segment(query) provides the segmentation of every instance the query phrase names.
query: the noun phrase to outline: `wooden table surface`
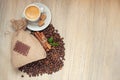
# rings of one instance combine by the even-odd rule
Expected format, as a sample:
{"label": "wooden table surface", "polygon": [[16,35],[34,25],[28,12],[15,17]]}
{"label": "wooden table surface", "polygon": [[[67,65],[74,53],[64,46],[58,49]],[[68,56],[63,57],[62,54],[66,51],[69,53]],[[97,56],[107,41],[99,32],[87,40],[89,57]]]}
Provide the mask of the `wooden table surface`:
{"label": "wooden table surface", "polygon": [[[0,0],[0,80],[120,80],[120,0]],[[10,57],[10,55],[11,37],[14,32],[12,28],[11,27],[10,19],[15,18],[15,19],[19,19],[20,18],[25,6],[34,2],[41,2],[49,7],[51,11],[52,15],[52,23],[55,27],[64,38],[66,50],[65,56],[66,60],[65,60],[63,69],[51,75],[46,74],[42,76],[29,78],[26,74],[24,74],[24,78],[20,78],[23,73],[14,70],[11,64]]]}

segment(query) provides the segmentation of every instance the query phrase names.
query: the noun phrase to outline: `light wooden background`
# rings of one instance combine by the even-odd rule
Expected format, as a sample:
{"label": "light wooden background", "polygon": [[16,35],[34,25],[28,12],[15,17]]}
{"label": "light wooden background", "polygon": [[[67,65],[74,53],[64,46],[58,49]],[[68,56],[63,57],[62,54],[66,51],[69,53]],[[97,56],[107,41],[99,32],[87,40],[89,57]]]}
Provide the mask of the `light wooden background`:
{"label": "light wooden background", "polygon": [[[0,0],[0,80],[120,80],[120,0]],[[14,70],[11,64],[10,59],[10,53],[11,37],[14,31],[12,30],[10,22],[10,19],[14,18],[16,19],[20,18],[23,11],[24,7],[30,3],[34,3],[32,2],[41,2],[48,6],[50,8],[52,15],[52,22],[56,29],[58,29],[60,33],[64,38],[66,50],[65,61],[64,66],[62,70],[52,75],[45,75],[33,78],[29,78],[25,73],[23,78],[21,78],[21,74],[24,74],[19,72]]]}

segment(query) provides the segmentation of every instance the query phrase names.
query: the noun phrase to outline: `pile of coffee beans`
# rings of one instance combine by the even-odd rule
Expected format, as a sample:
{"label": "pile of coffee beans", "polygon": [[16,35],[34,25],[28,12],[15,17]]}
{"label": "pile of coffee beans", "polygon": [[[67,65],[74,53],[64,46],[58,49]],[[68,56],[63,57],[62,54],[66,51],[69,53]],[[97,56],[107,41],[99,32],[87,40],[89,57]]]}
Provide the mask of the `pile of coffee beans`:
{"label": "pile of coffee beans", "polygon": [[27,73],[30,77],[33,76],[39,76],[39,74],[41,75],[47,73],[47,74],[51,74],[60,70],[61,70],[64,64],[63,62],[65,59],[64,60],[65,52],[65,51],[63,39],[60,35],[57,30],[56,31],[52,24],[50,24],[46,29],[42,31],[45,35],[48,40],[50,37],[53,37],[54,41],[58,43],[60,45],[56,46],[52,46],[52,49],[46,52],[47,53],[47,57],[44,59],[33,62],[19,68],[20,71]]}

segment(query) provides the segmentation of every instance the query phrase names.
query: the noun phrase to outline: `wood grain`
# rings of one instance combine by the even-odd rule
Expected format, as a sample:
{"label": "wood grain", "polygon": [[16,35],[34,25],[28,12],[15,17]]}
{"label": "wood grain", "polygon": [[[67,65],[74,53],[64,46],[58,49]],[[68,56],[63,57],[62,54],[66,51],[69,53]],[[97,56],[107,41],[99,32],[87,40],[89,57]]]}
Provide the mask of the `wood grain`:
{"label": "wood grain", "polygon": [[[120,0],[0,0],[0,80],[120,80],[120,68],[119,70],[120,64]],[[10,22],[10,19],[15,18],[20,18],[22,13],[25,6],[34,2],[41,2],[45,4],[50,8],[52,15],[52,23],[55,27],[55,28],[59,30],[60,34],[64,37],[66,52],[65,58],[66,58],[63,69],[60,71],[51,75],[49,75],[45,74],[45,75],[33,78],[29,78],[26,74],[24,74],[24,78],[21,78],[22,73],[18,71],[14,70],[11,64],[10,51],[11,41],[11,37],[14,31],[12,30]]]}

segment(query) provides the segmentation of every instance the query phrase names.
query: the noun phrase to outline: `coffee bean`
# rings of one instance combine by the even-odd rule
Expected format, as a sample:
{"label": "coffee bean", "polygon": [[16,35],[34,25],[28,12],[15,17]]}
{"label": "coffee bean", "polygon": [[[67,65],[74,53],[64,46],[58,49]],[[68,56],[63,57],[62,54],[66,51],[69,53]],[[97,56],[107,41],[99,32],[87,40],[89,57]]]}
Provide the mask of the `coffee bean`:
{"label": "coffee bean", "polygon": [[21,75],[21,77],[24,77],[24,75]]}

